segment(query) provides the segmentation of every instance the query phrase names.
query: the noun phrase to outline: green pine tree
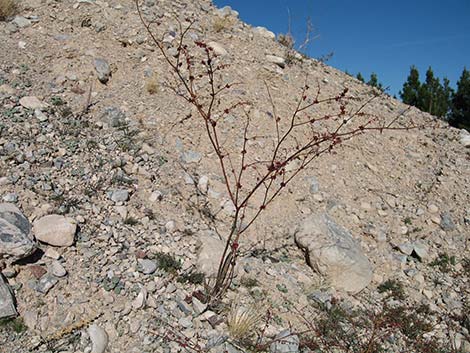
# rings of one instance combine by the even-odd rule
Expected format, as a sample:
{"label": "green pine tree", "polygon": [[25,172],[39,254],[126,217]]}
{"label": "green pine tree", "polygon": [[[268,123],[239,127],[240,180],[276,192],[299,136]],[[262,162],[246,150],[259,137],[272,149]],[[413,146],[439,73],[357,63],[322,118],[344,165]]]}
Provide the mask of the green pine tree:
{"label": "green pine tree", "polygon": [[434,77],[433,69],[430,66],[426,72],[426,79],[421,87],[420,94],[420,99],[418,104],[420,109],[429,113],[433,115],[440,116],[444,116],[439,114],[443,113],[437,110],[440,104],[439,100],[442,95],[443,88],[440,83],[439,78]]}
{"label": "green pine tree", "polygon": [[359,72],[356,76],[356,78],[360,81],[364,83],[365,81],[365,80],[361,73]]}
{"label": "green pine tree", "polygon": [[470,71],[465,68],[464,69],[458,82],[457,83],[457,90],[452,100],[452,110],[449,117],[449,122],[452,126],[460,128],[464,128],[470,131]]}
{"label": "green pine tree", "polygon": [[419,73],[417,68],[413,65],[410,69],[410,73],[406,81],[403,86],[403,90],[399,92],[400,97],[404,103],[420,108],[419,105],[420,98],[421,84],[419,80]]}
{"label": "green pine tree", "polygon": [[375,73],[371,73],[369,81],[366,83],[371,86],[379,89],[383,91],[383,86],[378,80],[377,74]]}
{"label": "green pine tree", "polygon": [[436,110],[436,115],[442,117],[448,117],[450,113],[452,106],[452,98],[454,94],[454,90],[450,86],[450,82],[447,77],[443,77],[443,83],[440,89],[437,101]]}

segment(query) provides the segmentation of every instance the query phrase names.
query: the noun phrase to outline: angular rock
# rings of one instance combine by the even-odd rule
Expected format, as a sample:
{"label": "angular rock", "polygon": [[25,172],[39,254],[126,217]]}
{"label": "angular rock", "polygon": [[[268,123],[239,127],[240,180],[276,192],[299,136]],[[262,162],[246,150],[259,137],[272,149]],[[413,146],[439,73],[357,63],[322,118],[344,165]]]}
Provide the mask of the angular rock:
{"label": "angular rock", "polygon": [[25,28],[31,26],[31,21],[28,19],[24,17],[20,16],[17,16],[11,21],[20,28]]}
{"label": "angular rock", "polygon": [[140,309],[145,305],[147,298],[147,291],[145,288],[141,288],[140,292],[139,293],[132,303],[133,308],[136,309]]}
{"label": "angular rock", "polygon": [[198,187],[201,192],[205,194],[207,193],[208,189],[209,178],[206,176],[204,175],[200,177],[198,183]]}
{"label": "angular rock", "polygon": [[200,153],[189,150],[189,151],[184,152],[181,156],[181,160],[185,163],[197,163],[201,160],[202,156]]}
{"label": "angular rock", "polygon": [[20,104],[24,107],[28,109],[34,109],[32,110],[39,109],[43,109],[47,107],[47,104],[39,100],[37,97],[33,96],[25,96],[27,97],[22,97],[19,101]]}
{"label": "angular rock", "polygon": [[34,241],[31,231],[31,226],[28,220],[16,206],[8,203],[0,203],[0,257],[5,256],[10,256],[15,260],[31,255],[36,249],[36,244]]}
{"label": "angular rock", "polygon": [[13,317],[17,316],[17,312],[15,306],[15,299],[13,293],[1,274],[0,275],[0,319],[6,318]]}
{"label": "angular rock", "polygon": [[111,200],[117,203],[118,202],[124,202],[128,200],[129,198],[129,193],[127,190],[123,189],[118,189],[120,190],[115,190],[110,193],[109,196]]}
{"label": "angular rock", "polygon": [[104,353],[108,344],[108,335],[104,329],[95,324],[91,324],[88,330],[88,332],[92,345],[91,353]]}
{"label": "angular rock", "polygon": [[207,308],[207,304],[205,304],[200,301],[195,297],[193,295],[192,300],[192,306],[194,311],[196,315],[199,315],[203,313]]}
{"label": "angular rock", "polygon": [[28,267],[28,269],[29,271],[34,278],[39,279],[47,273],[47,271],[43,266],[37,265],[32,265]]}
{"label": "angular rock", "polygon": [[286,64],[284,58],[272,55],[266,55],[266,60],[271,63],[275,64],[282,68],[284,68]]}
{"label": "angular rock", "polygon": [[155,272],[157,268],[157,266],[155,262],[151,260],[147,259],[138,259],[138,270],[143,273],[146,274],[151,274]]}
{"label": "angular rock", "polygon": [[54,287],[58,282],[58,279],[51,275],[48,274],[44,276],[35,284],[34,289],[41,293],[46,294],[48,293],[50,289]]}
{"label": "angular rock", "polygon": [[455,224],[452,219],[450,214],[448,212],[444,212],[441,214],[440,227],[445,231],[451,231],[455,229],[456,228]]}
{"label": "angular rock", "polygon": [[275,336],[274,341],[270,346],[270,353],[294,353],[299,352],[299,345],[300,341],[298,335],[294,335],[288,330],[284,330]]}
{"label": "angular rock", "polygon": [[37,240],[55,246],[71,246],[74,242],[74,238],[77,227],[75,220],[61,215],[57,215],[53,214],[42,217],[33,223],[33,231]]}
{"label": "angular rock", "polygon": [[299,247],[305,251],[308,264],[315,270],[329,279],[333,287],[352,293],[356,293],[362,290],[371,282],[373,271],[371,264],[351,235],[347,230],[336,224],[327,214],[319,214],[311,216],[302,222],[295,231],[295,240]]}
{"label": "angular rock", "polygon": [[217,272],[219,266],[220,260],[224,250],[225,246],[224,242],[217,238],[212,236],[207,236],[200,237],[200,246],[198,252],[197,263],[196,265],[199,271],[203,273],[208,277],[213,277]]}
{"label": "angular rock", "polygon": [[398,245],[398,249],[404,254],[407,255],[411,255],[413,251],[413,244],[409,243],[403,243]]}
{"label": "angular rock", "polygon": [[467,130],[463,129],[460,132],[460,141],[463,145],[464,147],[469,148],[470,146],[470,134]]}
{"label": "angular rock", "polygon": [[100,58],[96,58],[94,61],[94,66],[98,76],[99,81],[104,84],[106,84],[109,80],[111,76],[111,69],[109,63],[104,59]]}
{"label": "angular rock", "polygon": [[413,250],[417,257],[421,260],[422,260],[428,257],[428,247],[425,245],[419,242],[417,242],[413,244]]}
{"label": "angular rock", "polygon": [[15,193],[6,193],[2,198],[3,201],[7,203],[16,203],[18,200],[18,195]]}
{"label": "angular rock", "polygon": [[319,185],[318,180],[314,177],[313,176],[309,178],[310,189],[310,193],[314,194],[319,192]]}

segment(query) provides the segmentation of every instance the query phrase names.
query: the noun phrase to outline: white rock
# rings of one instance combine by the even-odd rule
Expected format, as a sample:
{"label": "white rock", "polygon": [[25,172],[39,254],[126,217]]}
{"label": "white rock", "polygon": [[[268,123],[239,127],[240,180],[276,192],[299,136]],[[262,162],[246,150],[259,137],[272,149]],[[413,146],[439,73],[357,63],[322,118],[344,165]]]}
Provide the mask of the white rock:
{"label": "white rock", "polygon": [[128,214],[128,211],[126,206],[115,206],[114,208],[117,213],[122,217],[120,218],[126,219]]}
{"label": "white rock", "polygon": [[198,187],[201,192],[205,194],[207,193],[208,189],[209,178],[206,176],[204,175],[200,177],[198,183]]}
{"label": "white rock", "polygon": [[137,296],[134,300],[132,304],[132,305],[134,309],[138,309],[142,308],[145,304],[147,297],[147,290],[144,288],[143,287]]}
{"label": "white rock", "polygon": [[333,287],[353,293],[357,293],[366,287],[372,280],[373,273],[371,264],[351,235],[347,230],[337,224],[326,214],[309,215],[295,230],[295,240],[299,247],[303,249],[307,254],[308,264],[315,270],[329,279]]}
{"label": "white rock", "polygon": [[283,68],[285,67],[285,60],[284,58],[272,55],[266,55],[266,60],[271,63],[273,63]]}
{"label": "white rock", "polygon": [[462,129],[460,133],[460,142],[465,146],[463,147],[469,148],[470,146],[470,133],[464,129]]}
{"label": "white rock", "polygon": [[48,215],[36,220],[33,224],[33,232],[37,240],[55,246],[70,246],[74,243],[74,238],[77,227],[75,220],[59,215]]}
{"label": "white rock", "polygon": [[212,41],[206,44],[213,49],[214,53],[219,56],[223,56],[227,55],[227,52],[225,48],[220,44],[216,42]]}
{"label": "white rock", "polygon": [[56,276],[57,277],[63,277],[68,273],[59,261],[53,261],[50,266],[50,267],[52,274]]}
{"label": "white rock", "polygon": [[48,247],[50,248],[47,248],[44,255],[47,257],[57,260],[59,259],[61,255],[55,249]]}
{"label": "white rock", "polygon": [[264,27],[257,26],[259,27],[254,27],[252,30],[253,32],[258,34],[265,38],[274,40],[276,37],[276,35],[271,31],[270,31]]}
{"label": "white rock", "polygon": [[175,222],[171,220],[172,221],[168,221],[165,225],[165,228],[168,233],[170,233],[174,232],[174,231],[176,227],[176,226]]}
{"label": "white rock", "polygon": [[105,330],[97,325],[93,324],[89,327],[88,331],[92,344],[92,348],[91,353],[104,353],[108,344],[108,336]]}
{"label": "white rock", "polygon": [[154,202],[162,200],[162,196],[163,196],[161,192],[159,191],[155,191],[150,195],[149,200],[150,202]]}
{"label": "white rock", "polygon": [[47,107],[47,104],[39,100],[37,97],[33,96],[25,96],[27,97],[22,97],[19,101],[20,104],[24,107],[28,109],[43,109]]}
{"label": "white rock", "polygon": [[225,243],[219,239],[214,236],[205,235],[199,239],[200,243],[198,252],[197,265],[198,271],[202,272],[208,277],[214,276],[217,272],[219,265],[221,257],[223,253],[225,247]]}

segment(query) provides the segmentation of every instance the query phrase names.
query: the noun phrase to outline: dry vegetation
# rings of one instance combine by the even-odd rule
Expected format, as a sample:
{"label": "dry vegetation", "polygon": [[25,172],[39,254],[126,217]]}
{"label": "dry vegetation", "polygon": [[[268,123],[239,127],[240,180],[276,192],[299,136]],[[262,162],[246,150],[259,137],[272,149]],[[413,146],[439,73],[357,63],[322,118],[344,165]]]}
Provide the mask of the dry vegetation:
{"label": "dry vegetation", "polygon": [[18,8],[17,4],[15,0],[0,0],[0,21],[6,20],[8,18],[14,15],[16,12]]}

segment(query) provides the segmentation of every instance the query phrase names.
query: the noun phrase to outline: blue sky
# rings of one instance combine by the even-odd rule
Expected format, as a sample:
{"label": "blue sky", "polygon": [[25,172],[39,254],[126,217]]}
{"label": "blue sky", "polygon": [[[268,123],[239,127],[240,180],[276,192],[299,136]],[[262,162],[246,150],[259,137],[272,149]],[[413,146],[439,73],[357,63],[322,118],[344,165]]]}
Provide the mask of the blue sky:
{"label": "blue sky", "polygon": [[371,72],[376,72],[384,86],[390,86],[390,94],[397,95],[408,75],[410,66],[414,64],[418,67],[421,80],[424,81],[426,69],[431,66],[437,78],[448,77],[454,87],[464,67],[470,68],[470,0],[374,0],[249,0],[212,0],[219,8],[228,5],[239,12],[242,20],[255,26],[264,26],[277,34],[288,32],[288,8],[290,12],[292,32],[298,42],[302,42],[305,36],[306,20],[309,16],[315,29],[314,34],[320,36],[309,45],[307,54],[316,58],[334,51],[334,54],[327,64],[354,74],[360,71],[367,80]]}

